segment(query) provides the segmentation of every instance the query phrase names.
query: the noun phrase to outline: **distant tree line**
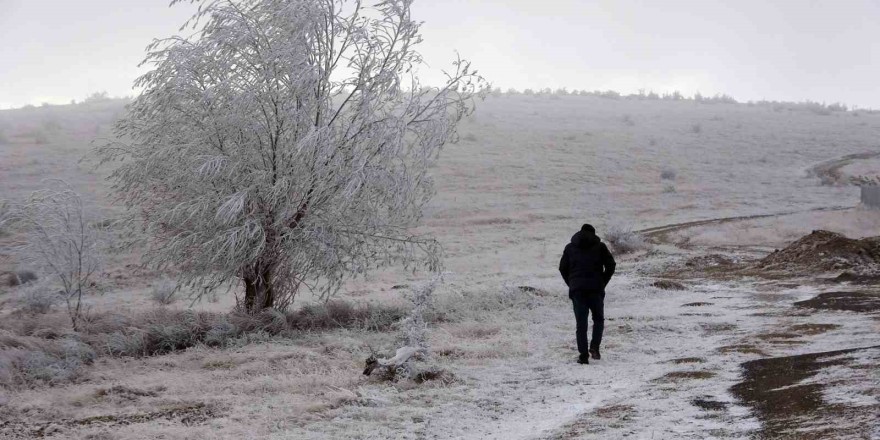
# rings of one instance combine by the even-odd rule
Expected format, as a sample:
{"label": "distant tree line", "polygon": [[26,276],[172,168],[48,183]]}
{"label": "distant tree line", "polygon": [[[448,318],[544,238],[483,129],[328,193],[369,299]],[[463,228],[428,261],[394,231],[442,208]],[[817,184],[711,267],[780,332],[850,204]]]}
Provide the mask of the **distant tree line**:
{"label": "distant tree line", "polygon": [[728,94],[703,95],[699,91],[690,97],[678,91],[659,93],[649,90],[641,89],[636,93],[626,94],[611,90],[582,90],[562,88],[553,89],[549,88],[537,89],[527,88],[521,91],[515,88],[508,88],[505,92],[500,88],[493,88],[491,96],[506,96],[519,95],[557,98],[563,96],[588,96],[618,100],[653,100],[676,101],[687,101],[710,104],[742,104],[759,107],[768,107],[778,112],[785,111],[808,111],[821,115],[829,115],[834,113],[861,110],[871,114],[879,110],[863,109],[858,109],[839,102],[830,103],[818,102],[808,100],[799,102],[763,100],[740,102]]}

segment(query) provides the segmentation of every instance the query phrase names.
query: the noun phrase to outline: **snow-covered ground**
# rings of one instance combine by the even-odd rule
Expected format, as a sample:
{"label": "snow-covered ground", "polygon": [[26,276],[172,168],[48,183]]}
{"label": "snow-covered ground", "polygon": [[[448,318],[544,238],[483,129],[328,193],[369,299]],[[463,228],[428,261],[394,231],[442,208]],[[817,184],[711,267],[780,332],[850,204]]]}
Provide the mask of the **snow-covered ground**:
{"label": "snow-covered ground", "polygon": [[[337,330],[222,349],[199,347],[168,355],[142,359],[100,358],[81,383],[24,390],[0,390],[0,417],[25,426],[58,421],[56,438],[644,438],[742,438],[761,430],[761,416],[735,398],[729,389],[742,380],[742,361],[877,345],[877,315],[797,309],[792,304],[836,287],[808,281],[780,282],[755,278],[721,282],[710,278],[685,280],[686,291],[661,290],[650,286],[665,266],[708,251],[760,254],[818,228],[838,230],[852,236],[879,235],[880,214],[865,210],[814,212],[816,208],[853,207],[859,202],[857,188],[824,186],[806,171],[818,163],[875,149],[880,135],[880,115],[837,113],[827,116],[758,106],[615,100],[586,97],[490,97],[461,129],[462,141],[446,148],[435,172],[438,194],[427,213],[423,230],[438,237],[446,253],[447,282],[437,295],[467,305],[477,296],[508,295],[510,300],[436,325],[430,330],[434,362],[456,376],[452,383],[388,384],[359,374],[371,347],[388,352],[396,345],[394,334]],[[0,146],[0,191],[5,199],[20,200],[46,176],[70,180],[95,209],[112,218],[103,169],[94,172],[88,153],[90,139],[105,134],[120,105],[0,111],[0,122],[12,144]],[[621,258],[620,273],[608,288],[604,359],[585,367],[575,363],[572,310],[556,268],[561,249],[582,222],[595,223],[600,233],[616,224],[638,229],[697,220],[790,212],[800,214],[706,225],[678,230],[666,240],[690,243],[686,249],[663,243],[650,252]],[[854,377],[822,391],[829,402],[865,406],[878,402],[868,369],[855,368],[874,359],[858,357],[856,363],[821,371],[807,381]],[[390,286],[423,282],[428,275],[389,270],[349,283],[342,297],[357,301],[394,301],[402,292]],[[142,274],[90,301],[96,309],[148,309],[148,285],[156,274]],[[126,415],[152,414],[165,408],[200,408],[196,420],[173,416],[121,423]],[[223,312],[234,303],[230,295],[194,307]],[[142,395],[103,393],[116,385],[147,392]],[[34,144],[33,130],[50,130],[47,144]],[[863,175],[874,172],[867,161],[848,165]],[[0,255],[0,271],[18,267],[10,256]],[[77,424],[59,423],[109,415],[117,418]],[[516,286],[535,286],[547,295],[522,292]],[[674,179],[660,179],[662,170],[673,171]],[[121,262],[111,273],[127,272]]]}

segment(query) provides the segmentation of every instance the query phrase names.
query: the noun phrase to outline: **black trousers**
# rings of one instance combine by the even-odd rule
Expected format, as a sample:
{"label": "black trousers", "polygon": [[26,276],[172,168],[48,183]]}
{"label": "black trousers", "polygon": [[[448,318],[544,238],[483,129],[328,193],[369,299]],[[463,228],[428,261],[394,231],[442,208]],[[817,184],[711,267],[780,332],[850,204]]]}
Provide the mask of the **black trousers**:
{"label": "black trousers", "polygon": [[[579,353],[584,355],[588,354],[590,348],[599,348],[600,346],[604,329],[604,292],[570,292],[570,297],[573,303],[573,307],[576,321],[576,336]],[[592,332],[592,342],[590,343],[588,339],[588,320],[590,312],[592,312],[593,327]]]}

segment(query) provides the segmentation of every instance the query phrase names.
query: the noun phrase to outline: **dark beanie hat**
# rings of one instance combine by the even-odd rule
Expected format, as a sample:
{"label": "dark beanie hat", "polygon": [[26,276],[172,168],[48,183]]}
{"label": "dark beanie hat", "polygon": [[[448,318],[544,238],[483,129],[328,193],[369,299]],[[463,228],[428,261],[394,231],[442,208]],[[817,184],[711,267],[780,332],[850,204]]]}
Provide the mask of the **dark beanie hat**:
{"label": "dark beanie hat", "polygon": [[589,232],[595,234],[596,230],[595,229],[592,225],[588,224],[584,224],[581,229],[581,231],[584,231]]}

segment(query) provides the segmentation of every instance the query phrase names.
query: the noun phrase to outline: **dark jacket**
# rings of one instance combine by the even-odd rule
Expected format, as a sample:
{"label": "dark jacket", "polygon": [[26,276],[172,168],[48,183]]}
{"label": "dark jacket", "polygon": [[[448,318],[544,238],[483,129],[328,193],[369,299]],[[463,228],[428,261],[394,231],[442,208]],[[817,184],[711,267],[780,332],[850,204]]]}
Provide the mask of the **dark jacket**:
{"label": "dark jacket", "polygon": [[590,231],[579,231],[572,237],[571,242],[565,248],[560,263],[559,270],[564,280],[569,287],[570,292],[604,293],[605,287],[613,276],[616,266],[615,260],[605,244],[601,242],[600,238]]}

